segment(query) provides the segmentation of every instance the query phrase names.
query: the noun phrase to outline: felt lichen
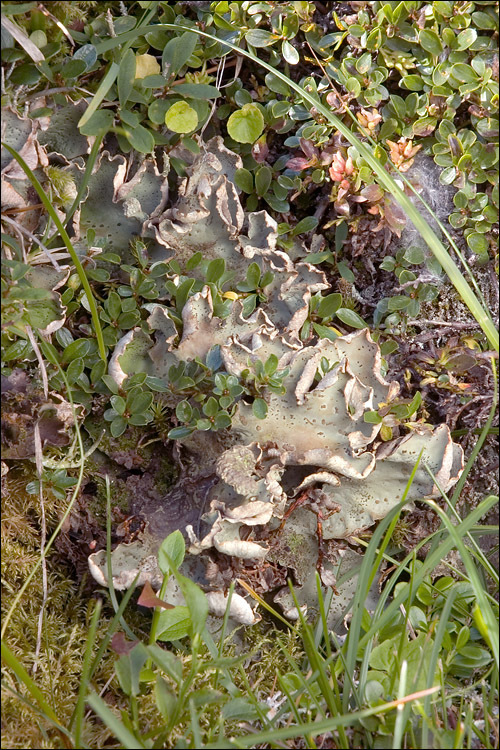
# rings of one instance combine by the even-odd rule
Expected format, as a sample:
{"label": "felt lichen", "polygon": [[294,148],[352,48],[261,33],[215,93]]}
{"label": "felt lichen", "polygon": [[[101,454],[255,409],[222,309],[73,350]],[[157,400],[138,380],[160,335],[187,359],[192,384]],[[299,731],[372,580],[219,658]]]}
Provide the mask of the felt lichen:
{"label": "felt lichen", "polygon": [[[299,495],[304,506],[293,521],[295,534],[303,539],[301,569],[314,572],[320,551],[316,537],[317,518],[321,521],[323,539],[346,539],[373,525],[401,501],[414,466],[419,462],[408,497],[410,502],[448,490],[459,478],[463,465],[462,449],[453,442],[446,424],[434,429],[419,422],[395,428],[391,441],[386,439],[377,410],[397,399],[399,384],[383,375],[381,351],[367,329],[310,344],[300,340],[299,332],[307,316],[311,295],[328,287],[324,274],[302,260],[300,250],[289,255],[276,248],[276,225],[266,211],[245,215],[232,179],[241,159],[227,150],[216,137],[190,158],[176,204],[151,220],[158,241],[167,247],[181,271],[198,252],[204,260],[189,266],[190,288],[199,289],[187,297],[179,312],[159,303],[149,304],[148,335],[140,327],[129,332],[116,346],[109,372],[120,387],[128,374],[141,371],[168,381],[173,372],[185,377],[188,363],[220,373],[238,385],[231,409],[231,425],[216,439],[201,420],[185,433],[184,445],[196,455],[200,480],[209,472],[216,477],[205,495],[199,523],[182,528],[190,540],[190,556],[209,566],[212,553],[244,561],[251,566],[265,565],[268,558],[285,567],[293,567],[273,540],[282,534],[289,507]],[[255,264],[255,283],[245,282],[243,295],[229,294],[230,313],[220,318],[214,310],[214,284],[203,284],[208,261],[224,258],[226,272],[240,278],[250,262]],[[175,397],[175,388],[166,397],[168,404],[182,403],[178,415],[193,412],[181,389],[197,386],[190,376]],[[144,558],[153,554],[162,539],[147,531],[143,548],[134,551]],[[331,584],[335,577],[333,563],[326,555],[319,566],[324,583]],[[310,603],[314,579],[298,573],[304,603]],[[257,286],[258,307],[249,315],[245,307],[245,293]],[[346,605],[352,590],[352,583],[338,601]],[[119,564],[114,582],[121,585]],[[217,365],[212,363],[214,346],[217,350]],[[138,560],[132,566],[136,572],[143,564]],[[107,575],[101,563],[100,582]],[[180,276],[176,287],[186,282]],[[289,601],[284,610],[294,610]],[[260,288],[259,275],[266,280]]]}

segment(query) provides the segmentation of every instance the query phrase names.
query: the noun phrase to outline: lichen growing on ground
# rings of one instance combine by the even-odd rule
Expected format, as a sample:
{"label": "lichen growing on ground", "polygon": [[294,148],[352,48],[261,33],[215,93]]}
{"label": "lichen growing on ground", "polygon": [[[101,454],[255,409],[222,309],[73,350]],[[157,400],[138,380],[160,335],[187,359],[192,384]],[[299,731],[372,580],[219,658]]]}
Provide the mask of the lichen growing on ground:
{"label": "lichen growing on ground", "polygon": [[[298,335],[307,314],[311,293],[328,286],[322,272],[302,261],[299,247],[296,261],[276,248],[276,226],[266,212],[245,215],[231,177],[239,160],[216,138],[201,147],[203,153],[191,159],[175,205],[153,220],[158,240],[166,245],[182,269],[197,252],[212,261],[223,256],[226,272],[240,275],[250,259],[268,279],[258,308],[245,317],[243,302],[235,296],[228,314],[222,318],[214,314],[213,287],[207,284],[183,303],[181,336],[169,307],[158,304],[151,306],[150,335],[138,327],[125,335],[115,349],[109,370],[119,386],[135,371],[168,380],[171,370],[197,358],[202,364],[214,346],[220,349],[220,371],[240,383],[250,371],[263,372],[270,357],[281,378],[281,389],[262,385],[257,394],[266,404],[266,419],[254,411],[255,396],[243,393],[236,401],[231,426],[214,442],[214,432],[197,432],[183,441],[187,450],[195,450],[201,463],[189,479],[195,485],[211,477],[202,501],[192,500],[195,520],[183,511],[178,513],[177,526],[189,537],[191,556],[201,556],[205,569],[214,553],[255,567],[264,561],[273,545],[266,537],[270,530],[279,537],[288,509],[298,497],[308,512],[296,515],[295,532],[303,536],[302,560],[295,569],[314,571],[317,566],[325,583],[334,581],[334,564],[315,539],[318,531],[324,540],[349,538],[372,526],[400,502],[413,469],[420,459],[408,500],[438,496],[440,490],[447,491],[458,479],[463,467],[463,452],[452,440],[446,424],[434,428],[418,422],[397,426],[391,440],[381,439],[383,422],[377,410],[397,402],[399,384],[383,376],[381,351],[366,329],[308,345]],[[124,589],[140,569],[141,581],[161,579],[153,557],[168,527],[151,521],[143,536],[129,547],[122,545],[114,551],[114,585]],[[90,557],[91,570],[102,584],[107,579],[102,551]],[[186,562],[187,568],[208,591],[212,587],[199,564]],[[295,576],[302,585],[297,594],[311,600],[307,588],[314,583],[302,572]],[[174,490],[162,501],[172,509],[179,500]],[[160,501],[156,512],[149,503],[146,515],[166,516]],[[196,265],[191,274],[203,281],[202,265]],[[274,557],[281,566],[290,567],[286,560],[274,550]],[[338,598],[347,607],[348,599]]]}

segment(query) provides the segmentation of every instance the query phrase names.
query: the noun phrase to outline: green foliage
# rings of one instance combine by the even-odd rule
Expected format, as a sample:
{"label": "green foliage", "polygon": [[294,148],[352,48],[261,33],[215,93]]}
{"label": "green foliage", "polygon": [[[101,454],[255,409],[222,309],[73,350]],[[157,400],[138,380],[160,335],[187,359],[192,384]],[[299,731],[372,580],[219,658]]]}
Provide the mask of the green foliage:
{"label": "green foliage", "polygon": [[386,328],[397,328],[408,319],[417,318],[420,312],[421,303],[434,301],[439,296],[439,286],[441,282],[441,267],[432,259],[428,259],[420,248],[416,247],[398,250],[395,256],[386,256],[380,265],[382,270],[394,273],[398,280],[402,294],[382,298],[378,303],[374,312],[374,324],[378,326],[385,319]]}
{"label": "green foliage", "polygon": [[227,122],[227,127],[229,135],[236,141],[240,143],[254,143],[262,133],[264,126],[264,118],[260,110],[256,105],[248,103],[244,105],[241,109],[233,113],[229,118]]}
{"label": "green foliage", "polygon": [[153,394],[144,386],[147,377],[145,373],[139,373],[133,376],[128,377],[121,387],[125,395],[113,395],[110,400],[111,408],[106,410],[103,415],[104,419],[109,422],[111,435],[116,438],[124,433],[128,425],[143,426],[153,421],[153,413],[150,408],[153,401]]}
{"label": "green foliage", "polygon": [[[351,243],[366,222],[390,242],[407,224],[388,181],[377,185],[376,166],[386,175],[411,179],[415,155],[432,157],[442,186],[452,191],[454,207],[448,221],[472,260],[486,265],[496,258],[498,194],[498,109],[497,4],[493,2],[357,2],[330,12],[326,31],[315,2],[112,3],[51,3],[47,12],[29,3],[3,3],[2,13],[15,27],[2,26],[2,105],[33,119],[49,117],[71,101],[81,107],[77,134],[84,137],[85,174],[64,156],[37,161],[36,147],[21,152],[28,169],[11,180],[20,202],[7,210],[3,232],[2,311],[2,374],[23,370],[31,380],[39,367],[50,390],[75,403],[78,425],[90,415],[107,422],[113,439],[129,434],[180,441],[196,432],[228,431],[239,403],[251,404],[254,417],[266,419],[268,394],[284,394],[288,369],[279,370],[277,357],[250,361],[239,377],[224,372],[219,348],[171,367],[165,380],[134,371],[119,386],[108,372],[108,361],[120,339],[131,330],[149,336],[148,307],[160,300],[181,339],[185,303],[209,284],[216,319],[227,319],[239,298],[246,318],[268,302],[275,273],[262,271],[255,255],[237,279],[222,258],[207,260],[200,251],[182,268],[140,237],[133,240],[131,260],[126,245],[108,254],[92,227],[77,240],[69,222],[87,198],[87,188],[101,145],[130,156],[130,167],[163,151],[170,157],[169,191],[175,196],[201,137],[219,136],[243,160],[233,179],[249,212],[265,208],[278,220],[278,249],[325,271],[331,289],[312,294],[300,337],[304,345],[370,325],[395,336],[381,345],[385,356],[413,337],[407,321],[421,318],[423,304],[437,304],[443,281],[441,266],[413,245],[378,255],[369,242],[355,255]],[[436,578],[431,569],[441,558],[402,562],[397,540],[408,542],[409,531],[400,519],[387,550],[378,527],[366,553],[359,591],[383,559],[396,567],[375,614],[355,603],[345,644],[326,630],[324,617],[315,631],[303,619],[290,637],[264,631],[254,638],[257,659],[238,657],[223,635],[216,646],[206,628],[206,597],[199,587],[179,573],[186,547],[178,531],[163,543],[158,557],[166,584],[176,578],[186,603],[154,610],[149,643],[141,642],[149,623],[127,611],[140,641],[115,661],[113,683],[111,657],[106,651],[112,629],[107,614],[92,617],[59,557],[49,557],[45,583],[40,568],[9,621],[3,740],[11,747],[108,746],[116,740],[124,747],[244,747],[295,740],[311,748],[327,740],[339,747],[427,747],[494,746],[488,727],[494,723],[497,681],[491,623],[478,605],[472,561],[464,559],[464,570]],[[51,529],[65,513],[68,491],[76,486],[72,447],[63,469],[44,446],[44,472],[7,478],[3,573],[8,607],[40,558],[40,491]],[[364,419],[382,425],[381,439],[390,439],[428,418],[421,394],[376,406]],[[442,347],[415,366],[426,385],[447,397],[463,391],[453,347]],[[372,259],[385,288],[372,307],[344,289]],[[260,59],[239,69],[225,40]],[[391,702],[416,690],[439,688],[397,710]],[[345,140],[349,113],[359,123],[359,144]],[[336,366],[324,358],[318,366],[317,380]],[[38,620],[44,601],[43,638],[38,640]],[[6,127],[7,145],[19,153],[25,143],[12,143]],[[485,582],[489,576],[479,555],[477,565]],[[33,104],[44,91],[45,104],[34,111]],[[45,204],[40,217],[32,204],[39,200]],[[30,181],[39,195],[32,200],[27,190]],[[313,248],[315,232],[326,240]],[[312,249],[301,257],[301,241]],[[94,693],[109,684],[103,699]],[[85,138],[96,139],[90,153]]]}
{"label": "green foliage", "polygon": [[172,105],[165,114],[165,123],[169,129],[176,133],[188,133],[196,129],[198,122],[198,115],[196,111],[185,102],[179,101]]}

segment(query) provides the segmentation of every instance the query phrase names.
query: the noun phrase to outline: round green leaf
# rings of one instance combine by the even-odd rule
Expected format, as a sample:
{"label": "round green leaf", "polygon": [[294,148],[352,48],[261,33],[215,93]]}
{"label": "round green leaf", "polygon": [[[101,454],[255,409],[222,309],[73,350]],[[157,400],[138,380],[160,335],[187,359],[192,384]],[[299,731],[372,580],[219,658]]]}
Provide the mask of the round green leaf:
{"label": "round green leaf", "polygon": [[479,255],[483,255],[487,253],[489,245],[488,239],[482,234],[474,232],[468,235],[467,239],[467,243],[469,247],[475,254]]}
{"label": "round green leaf", "polygon": [[126,404],[124,398],[120,396],[112,396],[110,400],[112,406],[115,412],[121,416],[125,413]]}
{"label": "round green leaf", "polygon": [[451,76],[458,81],[462,83],[475,83],[477,80],[477,75],[474,70],[471,66],[465,63],[455,63],[451,69]]}
{"label": "round green leaf", "polygon": [[181,101],[172,105],[165,114],[165,123],[170,130],[177,133],[188,133],[194,130],[198,124],[198,114],[187,102]]}
{"label": "round green leaf", "polygon": [[252,410],[255,417],[259,419],[265,419],[267,415],[268,409],[267,404],[265,400],[261,398],[256,398],[252,405]]}
{"label": "round green leaf", "polygon": [[214,425],[217,430],[223,429],[227,428],[231,426],[231,418],[228,413],[221,412],[216,416]]}
{"label": "round green leaf", "polygon": [[68,363],[74,359],[83,358],[87,355],[90,349],[90,341],[83,339],[77,339],[69,344],[65,349],[63,353],[61,361],[64,364]]}
{"label": "round green leaf", "polygon": [[97,51],[95,46],[91,44],[86,44],[79,48],[73,55],[73,59],[77,59],[81,60],[85,62],[86,68],[88,70],[92,67],[97,60]]}
{"label": "round green leaf", "polygon": [[143,414],[151,406],[153,399],[153,395],[149,392],[140,392],[132,397],[128,406],[131,413]]}
{"label": "round green leaf", "polygon": [[245,104],[242,108],[231,115],[227,122],[227,129],[229,134],[232,139],[240,143],[254,143],[264,130],[264,118],[259,108],[254,104]]}

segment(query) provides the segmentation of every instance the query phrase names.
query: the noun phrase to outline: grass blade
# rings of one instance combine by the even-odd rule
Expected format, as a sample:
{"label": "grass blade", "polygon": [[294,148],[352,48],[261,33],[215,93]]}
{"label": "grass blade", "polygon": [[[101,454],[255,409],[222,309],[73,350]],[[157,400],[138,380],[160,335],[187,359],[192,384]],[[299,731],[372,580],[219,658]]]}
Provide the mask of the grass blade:
{"label": "grass blade", "polygon": [[145,744],[129,730],[124,725],[110,709],[102,698],[99,697],[95,692],[87,697],[87,703],[100,718],[127,750],[135,750],[138,748],[145,748],[149,746]]}
{"label": "grass blade", "polygon": [[77,703],[74,714],[74,722],[75,726],[74,733],[74,745],[77,750],[81,747],[81,737],[85,704],[85,697],[89,684],[91,673],[91,663],[92,651],[95,641],[97,628],[102,606],[102,602],[97,600],[87,637],[87,643],[84,656]]}
{"label": "grass blade", "polygon": [[[459,534],[460,526],[454,526],[444,511],[432,500],[424,500],[440,517],[461,556],[474,590],[481,613],[487,627],[491,642],[491,646],[498,668],[499,664],[499,647],[498,622],[494,615],[489,602],[485,594],[484,588],[469,552],[462,539],[466,532]],[[436,480],[430,469],[426,467],[435,482]],[[498,502],[498,497],[491,497],[495,504]],[[478,507],[481,508],[482,502]]]}
{"label": "grass blade", "polygon": [[85,124],[96,111],[116,79],[119,71],[120,67],[117,63],[112,62],[109,67],[98,88],[90,104],[78,122],[77,127],[81,129]]}
{"label": "grass blade", "polygon": [[50,216],[56,226],[72,260],[86,294],[90,310],[98,344],[100,355],[104,362],[107,362],[107,357],[100,320],[95,300],[86,273],[66,231],[44,190],[35,175],[22,158],[15,150],[3,142],[2,146],[6,148],[19,164],[29,179]]}
{"label": "grass blade", "polygon": [[42,692],[11,650],[9,648],[6,643],[1,642],[1,657],[4,662],[14,673],[19,680],[25,687],[39,706],[41,710],[60,732],[69,737],[70,735],[61,723],[52,708],[47,702]]}

